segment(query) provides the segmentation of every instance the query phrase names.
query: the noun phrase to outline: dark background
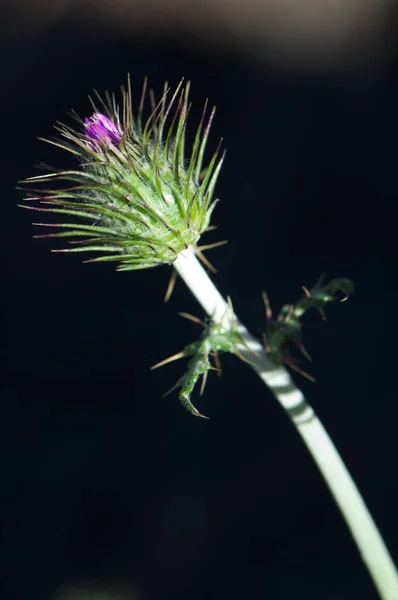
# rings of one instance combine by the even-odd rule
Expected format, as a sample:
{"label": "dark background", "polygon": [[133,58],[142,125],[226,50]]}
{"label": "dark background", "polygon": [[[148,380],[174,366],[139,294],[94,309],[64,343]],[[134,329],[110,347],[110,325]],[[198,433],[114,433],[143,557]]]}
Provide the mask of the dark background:
{"label": "dark background", "polygon": [[220,271],[214,278],[222,293],[231,295],[237,314],[258,337],[265,327],[261,291],[266,288],[275,309],[299,297],[301,284],[312,286],[320,274],[350,277],[357,289],[346,304],[329,306],[325,324],[314,311],[305,320],[304,337],[314,363],[303,366],[318,379],[316,385],[294,376],[326,426],[365,497],[394,557],[398,559],[396,400],[394,344],[396,247],[398,55],[393,51],[380,62],[335,68],[280,65],[240,52],[238,47],[223,48],[170,35],[117,35],[117,31],[65,18],[26,41],[13,34],[3,38],[1,137],[2,144],[1,327],[1,412],[0,597],[4,600],[46,600],[63,593],[65,598],[90,598],[66,589],[108,589],[108,599],[216,599],[375,600],[377,595],[343,521],[307,451],[280,407],[249,368],[233,357],[223,357],[223,378],[211,374],[202,400],[194,393],[194,402],[211,420],[196,419],[182,409],[175,394],[162,398],[184,370],[182,361],[151,374],[149,367],[198,337],[199,327],[176,316],[178,310],[202,316],[201,310],[180,281],[169,304],[162,303],[170,272],[166,266],[145,272],[115,273],[109,265],[82,265],[78,255],[51,255],[51,241],[33,240],[32,214],[17,207],[24,195],[14,188],[19,180],[36,173],[33,164],[43,161],[60,166],[73,166],[70,158],[35,139],[52,136],[52,125],[72,107],[84,117],[90,112],[87,96],[93,88],[118,90],[130,71],[136,100],[145,74],[158,94],[166,78],[173,87],[183,76],[192,80],[192,133],[206,97],[218,107],[210,144],[214,148],[222,135],[228,154],[216,191],[221,200],[212,218],[218,229],[207,241],[228,238],[229,244],[208,255]]}

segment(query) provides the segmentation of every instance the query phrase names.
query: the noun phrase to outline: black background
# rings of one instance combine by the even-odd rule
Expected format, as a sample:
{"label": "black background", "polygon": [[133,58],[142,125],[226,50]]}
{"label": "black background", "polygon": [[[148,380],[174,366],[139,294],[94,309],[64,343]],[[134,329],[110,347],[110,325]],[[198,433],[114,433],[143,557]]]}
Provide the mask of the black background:
{"label": "black background", "polygon": [[329,306],[325,324],[315,312],[305,319],[304,337],[314,363],[303,366],[317,378],[316,384],[294,377],[326,426],[358,484],[394,556],[398,558],[396,402],[396,360],[394,350],[396,243],[398,62],[393,59],[376,67],[330,72],[271,67],[234,52],[225,52],[170,39],[119,39],[115,34],[63,21],[29,43],[4,46],[2,114],[1,335],[1,599],[47,600],[72,583],[124,584],[137,590],[129,598],[217,599],[376,600],[376,593],[346,528],[310,456],[282,410],[250,369],[233,357],[223,357],[223,378],[211,374],[202,400],[195,392],[194,402],[211,420],[196,419],[182,409],[175,394],[162,398],[184,370],[182,361],[151,374],[150,366],[197,338],[199,327],[176,316],[177,310],[203,316],[195,301],[180,281],[169,304],[161,302],[171,273],[166,266],[145,272],[115,273],[109,265],[82,265],[78,255],[51,255],[51,241],[33,240],[32,214],[17,207],[24,195],[15,189],[18,181],[35,173],[33,165],[42,161],[62,167],[73,166],[70,158],[35,139],[52,136],[52,125],[72,107],[83,116],[91,113],[87,97],[92,88],[118,90],[130,71],[137,101],[145,74],[158,94],[166,78],[173,87],[183,76],[192,80],[192,133],[206,97],[218,107],[210,144],[214,148],[222,135],[228,151],[217,189],[220,201],[212,218],[218,229],[206,241],[228,238],[230,244],[208,253],[219,272],[214,278],[222,293],[231,295],[237,313],[253,333],[260,336],[265,326],[261,290],[266,288],[275,309],[299,296],[301,284],[312,286],[320,274],[351,277],[357,289],[346,304]]}

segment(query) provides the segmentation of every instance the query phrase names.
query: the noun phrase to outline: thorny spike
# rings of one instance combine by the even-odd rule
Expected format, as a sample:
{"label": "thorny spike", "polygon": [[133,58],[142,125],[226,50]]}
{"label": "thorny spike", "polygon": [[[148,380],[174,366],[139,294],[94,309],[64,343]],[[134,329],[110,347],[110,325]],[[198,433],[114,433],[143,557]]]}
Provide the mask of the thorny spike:
{"label": "thorny spike", "polygon": [[[59,148],[63,150],[65,150],[77,156],[81,156],[81,152],[73,149],[58,142],[50,140],[48,140],[39,137],[38,140],[49,144]],[[38,179],[43,176],[37,176],[35,177],[27,178],[26,182],[34,179]],[[50,174],[48,176],[56,177],[59,173],[57,171],[56,173]]]}
{"label": "thorny spike", "polygon": [[[94,112],[94,113],[99,112],[99,111],[91,95],[89,95],[88,98]],[[66,126],[62,125],[62,126],[66,128]],[[94,91],[93,89],[94,93],[95,93],[95,88]]]}
{"label": "thorny spike", "polygon": [[[98,99],[102,107],[107,115],[111,114],[111,109],[109,101],[109,92],[105,91],[104,95],[106,100],[107,100],[107,104],[96,89],[95,89],[93,90],[95,95]],[[97,110],[95,110],[95,112],[100,112]],[[92,105],[94,106],[94,102]]]}
{"label": "thorny spike", "polygon": [[[181,87],[182,85],[182,81],[180,85],[176,90],[180,95],[177,106],[172,119],[166,139],[165,146],[165,152],[167,160],[169,160],[170,147],[173,140],[177,141],[177,134],[174,133],[175,125],[178,119],[178,117],[181,111],[182,100],[184,91]],[[172,98],[171,102],[169,106],[171,107],[175,100],[177,95],[177,93],[175,93]],[[169,112],[169,108],[166,112],[166,116]],[[171,158],[170,161],[174,164]]]}
{"label": "thorny spike", "polygon": [[180,359],[181,358],[182,358],[186,355],[184,351],[175,354],[157,363],[151,367],[151,370],[154,370],[160,367]]}
{"label": "thorny spike", "polygon": [[[240,343],[252,354],[257,357],[260,357],[260,354],[252,348],[249,347],[244,341],[245,340],[241,340]],[[247,359],[244,358],[242,354],[242,357],[235,352],[233,353],[240,358],[243,362],[247,361],[249,365],[253,364],[252,362]]]}
{"label": "thorny spike", "polygon": [[[195,180],[197,184],[199,184],[201,172],[202,172],[202,168],[205,150],[213,119],[216,111],[216,107],[213,107],[211,112],[209,118],[202,140],[198,155],[198,158],[195,171]],[[207,99],[206,102],[207,104]]]}
{"label": "thorny spike", "polygon": [[141,97],[139,105],[138,113],[137,118],[137,131],[139,135],[141,135],[143,131],[142,124],[142,120],[144,105],[146,93],[147,89],[148,79],[146,76],[144,79]]}
{"label": "thorny spike", "polygon": [[304,356],[311,362],[312,362],[312,358],[305,348],[302,342],[296,342],[298,347]]}
{"label": "thorny spike", "polygon": [[[215,164],[222,145],[223,139],[221,139],[215,152],[210,162],[205,176],[201,184],[201,189],[203,189],[204,193],[208,193],[209,183],[210,182],[213,172],[214,166]],[[211,198],[209,196],[209,202]]]}
{"label": "thorny spike", "polygon": [[213,353],[213,357],[217,372],[218,377],[221,377],[222,375],[222,369],[218,351],[214,351]]}
{"label": "thorny spike", "polygon": [[[160,125],[160,129],[161,135],[160,133],[161,140],[163,137],[164,126],[167,121],[168,116],[178,94],[179,93],[183,83],[183,80],[181,80],[174,93],[167,107],[164,112],[162,121]],[[169,129],[168,135],[166,139],[165,146],[165,154],[168,160],[169,147],[168,146],[168,140],[171,135],[173,123],[177,116],[178,108],[177,109]],[[166,90],[164,94],[164,101],[166,101],[168,91]]]}
{"label": "thorny spike", "polygon": [[288,323],[292,316],[293,315],[294,307],[293,305],[289,305],[289,307],[285,317],[284,318],[283,323],[286,324]]}
{"label": "thorny spike", "polygon": [[[207,99],[204,108],[202,114],[201,120],[198,127],[193,146],[192,153],[188,169],[188,173],[187,182],[185,186],[189,186],[190,181],[194,175],[195,167],[197,161],[200,148],[200,144],[202,135],[203,124],[207,107]],[[187,187],[186,192],[188,191],[188,187]]]}
{"label": "thorny spike", "polygon": [[286,365],[290,367],[293,370],[307,379],[313,383],[316,383],[316,379],[305,371],[301,369],[291,360],[289,361],[285,361]]}
{"label": "thorny spike", "polygon": [[180,395],[180,399],[185,408],[192,414],[197,417],[203,418],[204,419],[208,419],[208,417],[199,412],[196,408],[190,401],[188,396],[184,395]]}
{"label": "thorny spike", "polygon": [[195,250],[195,253],[204,265],[214,274],[218,273],[217,272],[217,270],[212,264],[203,254],[197,247]]}
{"label": "thorny spike", "polygon": [[163,143],[163,133],[165,118],[165,109],[166,101],[168,90],[168,84],[169,83],[165,82],[162,97],[162,101],[161,114],[157,135],[157,145],[161,146]]}
{"label": "thorny spike", "polygon": [[131,79],[129,73],[127,80],[127,97],[124,103],[124,109],[126,117],[125,118],[125,122],[128,129],[129,130],[136,126],[135,120],[134,118],[133,111],[128,109],[131,107],[132,103]]}
{"label": "thorny spike", "polygon": [[162,395],[162,398],[164,398],[168,396],[179,387],[177,382],[177,384],[173,385],[169,390]]}
{"label": "thorny spike", "polygon": [[190,108],[188,104],[188,97],[190,82],[187,82],[185,90],[182,90],[180,114],[178,120],[177,130],[174,144],[173,153],[174,175],[177,181],[180,181],[180,169],[183,165],[184,161],[185,145],[185,133],[186,125]]}
{"label": "thorny spike", "polygon": [[223,240],[221,241],[209,244],[197,246],[197,250],[204,251],[215,248],[221,246],[222,246],[228,243],[228,240]]}
{"label": "thorny spike", "polygon": [[234,312],[232,300],[231,296],[228,295],[227,298],[227,302],[232,316],[233,314],[234,316]]}
{"label": "thorny spike", "polygon": [[265,290],[262,293],[265,309],[266,317],[267,321],[270,321],[272,318],[272,312],[268,296]]}
{"label": "thorny spike", "polygon": [[163,101],[162,98],[159,103],[153,108],[151,115],[147,121],[144,128],[143,134],[142,134],[145,142],[145,146],[147,146],[151,137],[154,131],[157,135],[157,124],[162,114],[161,110]]}
{"label": "thorny spike", "polygon": [[[238,358],[247,364],[251,366],[254,364],[254,363],[245,357],[239,350],[235,350],[234,353]],[[252,353],[258,355],[255,351],[252,351]]]}
{"label": "thorny spike", "polygon": [[171,274],[166,292],[163,300],[165,304],[166,303],[168,302],[174,290],[177,279],[177,275],[178,277],[177,271],[173,270]]}
{"label": "thorny spike", "polygon": [[149,91],[150,102],[152,114],[155,112],[156,108],[156,103],[154,90],[151,88]]}
{"label": "thorny spike", "polygon": [[271,354],[272,350],[265,332],[263,332],[263,343],[266,350],[268,354]]}
{"label": "thorny spike", "polygon": [[202,376],[202,380],[200,389],[199,394],[201,396],[202,396],[206,385],[208,375],[208,371],[205,371]]}
{"label": "thorny spike", "polygon": [[195,323],[198,324],[204,328],[208,327],[207,326],[205,322],[199,318],[195,316],[185,312],[178,312],[177,314],[182,317]]}
{"label": "thorny spike", "polygon": [[182,167],[184,166],[185,158],[185,141],[186,127],[187,121],[191,106],[188,101],[191,82],[187,81],[185,88],[184,99],[182,109],[181,118],[181,130],[180,135],[177,130],[177,134],[175,147],[179,146],[179,166]]}
{"label": "thorny spike", "polygon": [[223,164],[225,159],[226,154],[226,150],[224,150],[222,155],[213,173],[208,185],[208,191],[207,189],[208,199],[208,205],[211,200],[213,195],[216,183]]}

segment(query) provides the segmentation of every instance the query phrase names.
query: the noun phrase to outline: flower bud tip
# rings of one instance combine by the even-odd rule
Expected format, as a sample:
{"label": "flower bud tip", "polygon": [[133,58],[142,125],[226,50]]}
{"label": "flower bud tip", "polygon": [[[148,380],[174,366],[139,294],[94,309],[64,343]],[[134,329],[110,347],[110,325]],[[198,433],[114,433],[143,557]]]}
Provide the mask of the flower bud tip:
{"label": "flower bud tip", "polygon": [[122,132],[119,126],[110,119],[101,113],[95,112],[90,118],[86,118],[84,122],[86,141],[91,150],[98,151],[102,146],[119,145],[122,137]]}

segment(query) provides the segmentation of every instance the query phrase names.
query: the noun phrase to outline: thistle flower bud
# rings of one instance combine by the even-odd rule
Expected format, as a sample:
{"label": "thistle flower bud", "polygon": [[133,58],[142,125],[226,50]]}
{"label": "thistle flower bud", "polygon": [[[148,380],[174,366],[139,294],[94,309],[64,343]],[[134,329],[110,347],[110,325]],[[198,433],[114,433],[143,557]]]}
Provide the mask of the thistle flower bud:
{"label": "thistle flower bud", "polygon": [[102,146],[113,144],[118,146],[122,137],[122,130],[110,119],[101,113],[95,112],[91,118],[86,118],[84,122],[85,133],[88,146],[93,150],[100,150]]}
{"label": "thistle flower bud", "polygon": [[184,87],[182,81],[170,98],[166,86],[160,102],[156,105],[152,91],[150,95],[151,112],[147,122],[143,123],[144,106],[147,95],[145,82],[140,104],[136,116],[132,108],[130,84],[126,90],[122,88],[122,105],[120,110],[114,96],[106,95],[104,100],[100,98],[102,112],[93,104],[94,114],[83,121],[77,117],[80,127],[77,131],[65,125],[57,127],[63,139],[51,143],[74,154],[80,162],[75,170],[57,172],[30,178],[28,182],[47,184],[61,183],[53,189],[33,190],[25,200],[38,201],[40,205],[24,206],[33,210],[65,215],[69,218],[57,223],[34,223],[41,226],[60,228],[64,231],[38,237],[58,237],[67,238],[72,247],[54,251],[69,252],[96,252],[100,255],[86,262],[116,261],[118,270],[140,269],[173,262],[180,252],[188,248],[199,252],[198,241],[208,227],[214,206],[213,191],[224,157],[218,158],[219,149],[215,152],[207,168],[203,170],[204,153],[215,109],[209,113],[205,124],[207,108],[205,104],[190,156],[185,156],[185,134],[189,109],[188,99],[189,83]]}

